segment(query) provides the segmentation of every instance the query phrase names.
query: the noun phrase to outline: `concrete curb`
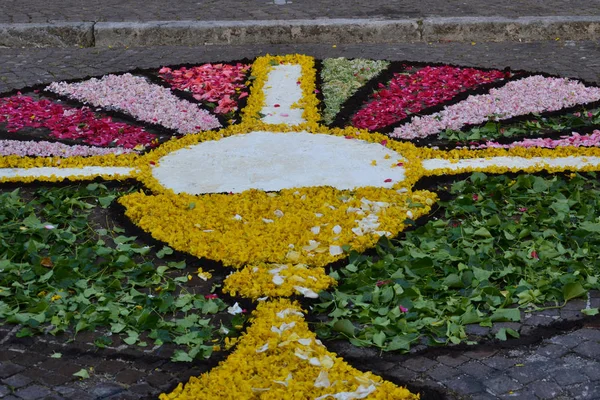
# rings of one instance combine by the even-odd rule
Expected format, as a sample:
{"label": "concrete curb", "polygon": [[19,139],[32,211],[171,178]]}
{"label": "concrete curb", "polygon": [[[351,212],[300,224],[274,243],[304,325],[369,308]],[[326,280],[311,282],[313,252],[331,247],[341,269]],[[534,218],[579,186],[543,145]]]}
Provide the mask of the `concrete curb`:
{"label": "concrete curb", "polygon": [[86,47],[94,47],[94,22],[62,22],[60,23],[39,23],[31,24],[27,23],[11,24],[0,24],[0,47],[71,47],[75,46]]}
{"label": "concrete curb", "polygon": [[532,16],[515,18],[495,17],[464,17],[393,20],[351,19],[295,20],[226,21],[160,21],[138,22],[88,22],[33,24],[0,24],[0,47],[64,47],[171,46],[276,44],[354,43],[398,43],[451,41],[460,42],[484,42],[562,40],[597,40],[600,36],[600,16],[554,17],[539,17]]}

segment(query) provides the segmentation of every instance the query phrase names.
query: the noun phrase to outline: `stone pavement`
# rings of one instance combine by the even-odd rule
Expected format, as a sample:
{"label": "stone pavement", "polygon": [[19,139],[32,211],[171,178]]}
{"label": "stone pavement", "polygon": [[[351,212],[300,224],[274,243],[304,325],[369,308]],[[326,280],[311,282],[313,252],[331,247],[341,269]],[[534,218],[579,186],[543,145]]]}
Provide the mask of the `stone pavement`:
{"label": "stone pavement", "polygon": [[391,43],[445,41],[466,41],[547,40],[559,37],[565,40],[595,40],[600,32],[600,3],[596,1],[529,0],[516,2],[491,2],[484,0],[471,0],[467,2],[430,0],[412,1],[388,0],[364,1],[254,0],[147,2],[142,0],[112,1],[67,0],[50,2],[39,0],[3,0],[0,5],[0,47],[67,47],[71,46],[94,47],[124,46],[287,43]]}
{"label": "stone pavement", "polygon": [[0,6],[0,23],[28,23],[69,22],[176,21],[185,20],[210,21],[237,20],[334,19],[347,18],[406,19],[410,18],[478,16],[486,17],[499,16],[508,17],[531,16],[591,16],[600,14],[600,3],[596,1],[572,0],[567,2],[560,0],[505,2],[491,2],[484,0],[454,1],[424,0],[417,1],[413,0],[347,0],[343,2],[331,0],[310,1],[306,0],[181,0],[174,2],[134,0],[121,1],[117,0],[92,1],[86,0],[3,0]]}
{"label": "stone pavement", "polygon": [[[584,318],[579,311],[588,306],[597,307],[600,301],[595,292],[588,303],[584,300],[573,301],[561,310],[547,310],[524,318],[523,324],[508,326],[520,331],[524,340],[465,348],[425,349],[409,355],[375,354],[369,351],[332,343],[331,347],[356,365],[374,371],[393,381],[428,390],[424,398],[473,399],[515,398],[526,399],[600,399],[600,318]],[[560,41],[528,43],[452,43],[376,45],[267,45],[237,46],[120,48],[0,49],[0,92],[38,83],[96,75],[142,67],[158,67],[162,65],[250,58],[267,53],[304,53],[320,58],[342,56],[453,63],[465,65],[536,70],[600,82],[600,44],[596,42]],[[51,337],[16,338],[13,326],[0,327],[0,399],[132,399],[155,398],[161,392],[171,390],[176,383],[207,370],[216,362],[186,364],[169,362],[170,352],[166,347],[157,352],[145,352],[122,345],[107,349],[97,349],[86,334],[78,335],[73,342]],[[89,370],[90,379],[78,379],[71,374],[82,369]],[[472,326],[470,334],[486,337],[489,333]],[[51,356],[58,352],[62,353],[60,360]]]}

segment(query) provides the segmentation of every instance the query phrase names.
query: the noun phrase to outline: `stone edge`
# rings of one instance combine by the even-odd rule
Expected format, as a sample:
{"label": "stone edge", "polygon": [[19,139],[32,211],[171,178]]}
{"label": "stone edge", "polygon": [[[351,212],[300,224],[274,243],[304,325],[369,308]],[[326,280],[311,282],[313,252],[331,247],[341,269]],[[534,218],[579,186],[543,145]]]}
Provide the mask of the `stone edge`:
{"label": "stone edge", "polygon": [[39,24],[0,24],[0,47],[117,47],[279,44],[314,44],[321,43],[344,44],[378,44],[433,42],[485,42],[563,40],[597,40],[600,36],[600,16],[535,17],[535,16],[514,18],[496,17],[449,17],[395,20],[352,19],[294,20],[218,21],[159,21],[137,22],[70,22]]}

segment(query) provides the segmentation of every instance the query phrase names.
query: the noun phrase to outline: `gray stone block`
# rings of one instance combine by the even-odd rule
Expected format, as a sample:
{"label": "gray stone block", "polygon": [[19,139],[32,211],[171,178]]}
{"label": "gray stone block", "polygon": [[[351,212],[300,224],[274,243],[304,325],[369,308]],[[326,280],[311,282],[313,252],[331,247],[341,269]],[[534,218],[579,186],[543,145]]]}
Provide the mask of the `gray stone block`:
{"label": "gray stone block", "polygon": [[0,47],[92,47],[94,44],[93,29],[93,23],[89,22],[59,22],[61,23],[11,24],[0,24]]}
{"label": "gray stone block", "polygon": [[600,33],[600,17],[574,17],[564,16],[562,17],[521,17],[512,19],[501,17],[461,17],[439,18],[427,18],[423,20],[422,35],[424,41],[457,41],[462,42],[466,41],[485,42],[552,40],[558,38],[562,40],[596,40]]}
{"label": "gray stone block", "polygon": [[384,43],[415,42],[420,40],[417,20],[390,20],[332,19],[328,20],[207,21],[170,21],[130,22],[99,22],[93,27],[96,47],[121,46],[175,46],[214,45],[283,44],[338,43]]}

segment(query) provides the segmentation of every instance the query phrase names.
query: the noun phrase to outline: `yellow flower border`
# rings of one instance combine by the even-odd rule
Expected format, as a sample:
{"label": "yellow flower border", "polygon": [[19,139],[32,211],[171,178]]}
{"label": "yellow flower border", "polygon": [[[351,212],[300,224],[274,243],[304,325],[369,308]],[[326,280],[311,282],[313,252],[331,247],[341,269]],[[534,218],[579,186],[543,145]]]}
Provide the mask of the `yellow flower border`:
{"label": "yellow flower border", "polygon": [[227,398],[234,399],[249,399],[258,398],[267,400],[306,399],[324,399],[335,394],[345,392],[370,391],[368,399],[418,400],[420,396],[368,372],[361,372],[347,364],[343,359],[328,351],[310,330],[303,316],[303,311],[297,303],[286,299],[278,299],[273,301],[260,303],[253,313],[253,322],[241,339],[233,353],[217,367],[197,378],[193,376],[185,386],[181,384],[170,394],[160,394],[160,400],[187,400]]}

